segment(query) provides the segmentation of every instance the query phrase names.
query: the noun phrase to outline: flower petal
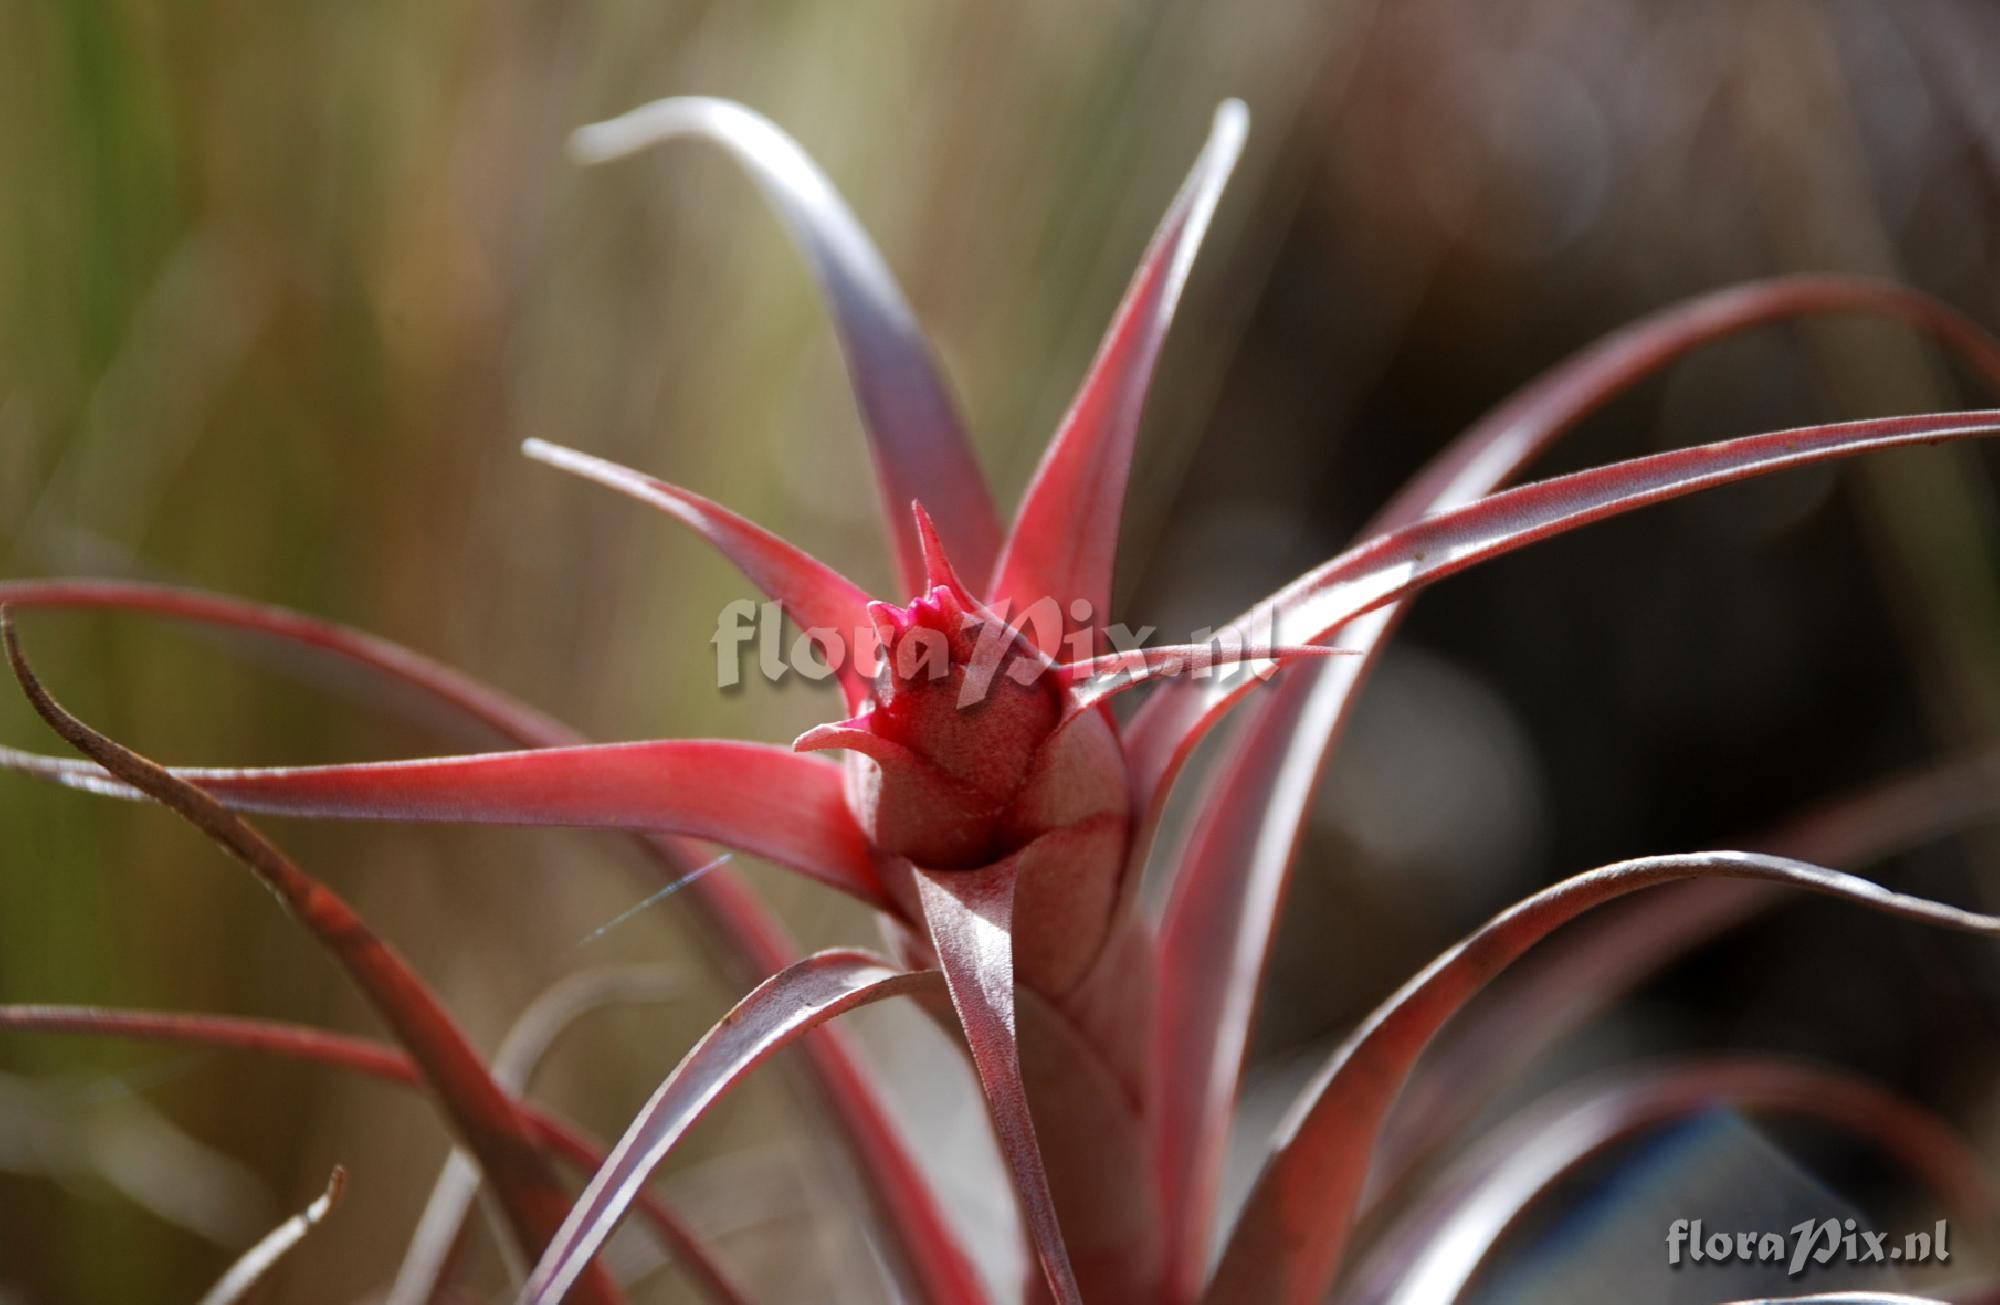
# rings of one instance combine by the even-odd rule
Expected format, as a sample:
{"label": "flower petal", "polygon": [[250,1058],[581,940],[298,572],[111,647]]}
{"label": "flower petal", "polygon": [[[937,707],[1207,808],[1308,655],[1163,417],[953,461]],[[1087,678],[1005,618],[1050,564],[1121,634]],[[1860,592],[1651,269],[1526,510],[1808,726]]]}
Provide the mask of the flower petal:
{"label": "flower petal", "polygon": [[[988,601],[1022,611],[1052,597],[1062,606],[1065,633],[1086,627],[1098,631],[1091,651],[1108,647],[1100,631],[1107,624],[1113,567],[1124,498],[1143,404],[1159,353],[1196,253],[1245,138],[1249,114],[1240,101],[1230,100],[1218,107],[1210,137],[1148,247],[1096,357],[1026,493],[993,576]],[[1064,647],[1054,631],[1038,631],[1044,652],[1055,657]],[[1087,621],[1077,622],[1069,606],[1076,600],[1090,605]]]}
{"label": "flower petal", "polygon": [[905,589],[916,593],[923,574],[920,547],[907,510],[912,499],[921,499],[940,516],[953,557],[980,576],[990,568],[1000,537],[998,515],[953,403],[913,313],[877,249],[829,181],[796,142],[767,119],[742,105],[718,99],[691,97],[660,100],[579,130],[572,136],[572,151],[588,164],[614,159],[678,137],[697,136],[725,148],[755,181],[805,256],[828,299],[873,455],[887,525]]}

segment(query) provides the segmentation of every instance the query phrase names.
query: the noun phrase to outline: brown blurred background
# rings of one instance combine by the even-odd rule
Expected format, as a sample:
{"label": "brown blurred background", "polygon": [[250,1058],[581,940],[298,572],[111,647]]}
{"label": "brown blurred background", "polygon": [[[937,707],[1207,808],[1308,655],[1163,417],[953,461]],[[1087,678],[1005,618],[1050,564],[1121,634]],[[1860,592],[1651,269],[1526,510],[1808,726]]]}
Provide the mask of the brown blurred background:
{"label": "brown blurred background", "polygon": [[[1116,616],[1177,634],[1213,622],[1334,550],[1447,437],[1539,370],[1640,312],[1739,279],[1811,269],[1896,277],[2000,324],[2000,15],[1977,0],[1757,0],[1666,5],[1549,0],[1273,3],[241,5],[30,1],[0,11],[0,572],[159,577],[285,604],[374,630],[464,667],[605,738],[718,735],[784,740],[834,707],[823,689],[713,689],[713,614],[745,586],[691,537],[518,456],[533,435],[641,465],[772,525],[886,596],[888,580],[856,417],[812,282],[747,183],[701,146],[580,172],[560,150],[571,128],[667,93],[738,97],[797,134],[872,230],[931,333],[1004,503],[1018,494],[1219,98],[1248,100],[1253,134],[1169,341],[1135,476]],[[1417,608],[1321,798],[1269,993],[1259,1052],[1274,1084],[1442,946],[1520,893],[1604,859],[1734,841],[1811,798],[1992,737],[2000,726],[2000,563],[1990,451],[1960,449],[1789,476],[1594,529],[1450,582]],[[348,1202],[284,1272],[281,1299],[353,1300],[387,1281],[446,1141],[418,1098],[279,1063],[9,1034],[0,1038],[0,1300],[185,1299],[344,1161]],[[271,830],[408,952],[487,1046],[551,979],[587,965],[649,960],[683,975],[675,1003],[595,1015],[560,1046],[543,1095],[609,1134],[726,1003],[671,902],[583,945],[649,884],[616,840],[580,835],[271,823]],[[368,1012],[250,879],[166,815],[0,779],[0,998],[224,1010],[376,1032]],[[1800,905],[1700,954],[1551,1068],[1551,1077],[1636,1054],[1751,1046],[1817,1055],[1865,1069],[1943,1108],[1991,1146],[1997,985],[1990,950],[1826,906]],[[86,718],[163,760],[245,764],[384,757],[475,746],[233,647],[139,620],[33,615],[22,633],[50,685]],[[1698,356],[1594,421],[1547,464],[1555,469],[1806,421],[1989,402],[1901,329],[1845,325],[1763,330]],[[703,1126],[672,1183],[772,1299],[877,1299],[882,1288],[838,1179],[774,1074]],[[1898,886],[1998,906],[1992,841],[1943,846],[1883,870]],[[873,939],[860,911],[743,861],[809,943]],[[972,1128],[955,1071],[934,1087],[943,1127]],[[54,747],[22,706],[5,702],[5,740]],[[917,1034],[888,1013],[863,1023],[891,1053]],[[501,1281],[482,1249],[470,1281]]]}

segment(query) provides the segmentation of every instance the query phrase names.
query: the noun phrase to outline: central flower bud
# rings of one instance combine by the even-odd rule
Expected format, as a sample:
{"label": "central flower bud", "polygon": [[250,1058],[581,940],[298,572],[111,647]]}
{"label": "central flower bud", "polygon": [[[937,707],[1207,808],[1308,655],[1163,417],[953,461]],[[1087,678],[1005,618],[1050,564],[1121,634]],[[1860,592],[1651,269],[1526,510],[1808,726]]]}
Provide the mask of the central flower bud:
{"label": "central flower bud", "polygon": [[868,609],[880,646],[869,709],[854,719],[807,732],[795,745],[802,750],[841,748],[856,754],[850,789],[855,812],[876,848],[929,869],[968,868],[991,864],[1050,830],[1124,807],[1122,755],[1108,725],[1097,710],[1074,711],[1063,678],[1047,660],[1001,618],[979,606],[954,583],[941,583],[903,608],[873,602]]}

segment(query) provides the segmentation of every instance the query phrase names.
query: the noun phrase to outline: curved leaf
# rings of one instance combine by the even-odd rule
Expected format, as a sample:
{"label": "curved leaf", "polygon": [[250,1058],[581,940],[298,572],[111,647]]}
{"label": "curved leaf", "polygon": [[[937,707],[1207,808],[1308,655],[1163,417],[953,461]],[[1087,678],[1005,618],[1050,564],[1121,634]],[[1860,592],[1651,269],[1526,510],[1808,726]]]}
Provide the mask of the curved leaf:
{"label": "curved leaf", "polygon": [[[549,748],[581,743],[578,733],[482,683],[393,643],[291,611],[197,590],[113,581],[58,580],[0,582],[0,607],[94,608],[147,614],[246,632],[284,645],[327,653],[390,685],[405,685],[522,747]],[[884,1248],[919,1299],[950,1305],[975,1297],[979,1282],[932,1190],[887,1111],[877,1088],[840,1029],[830,1027],[802,1047],[803,1068],[873,1207]],[[734,981],[753,985],[797,960],[797,949],[763,901],[735,877],[711,875],[695,880],[682,900],[699,918],[702,938],[713,946],[717,960]],[[712,857],[705,845],[676,836],[648,835],[635,839],[639,848],[678,882]]]}
{"label": "curved leaf", "polygon": [[622,1218],[648,1177],[692,1126],[749,1071],[779,1049],[847,1010],[918,990],[937,981],[935,972],[907,972],[865,952],[834,950],[811,955],[769,979],[746,996],[690,1050],[642,1108],[577,1201],[531,1275],[521,1297],[524,1303],[561,1301]]}
{"label": "curved leaf", "polygon": [[[1640,902],[1611,907],[1587,926],[1559,934],[1513,969],[1456,1022],[1444,1040],[1424,1058],[1385,1131],[1376,1165],[1382,1191],[1555,1045],[1673,959],[1784,899],[1776,885],[1732,881],[1670,886]],[[1748,845],[1760,852],[1853,871],[1914,846],[2000,817],[2000,749],[1939,764],[1822,805]]]}
{"label": "curved leaf", "polygon": [[1057,1305],[1080,1305],[1081,1296],[1065,1247],[1037,1141],[1021,1071],[1016,1013],[1012,920],[1019,854],[978,870],[916,871],[922,913],[984,1094],[1003,1158],[1007,1162],[1042,1271]]}
{"label": "curved leaf", "polygon": [[819,640],[852,711],[868,696],[870,685],[859,669],[861,657],[847,655],[859,633],[874,628],[866,610],[871,598],[848,579],[790,543],[705,498],[629,468],[545,441],[530,439],[522,445],[526,456],[605,486],[668,513],[710,542],[765,594],[777,602],[802,630],[832,632],[842,643],[830,649]]}
{"label": "curved leaf", "polygon": [[1290,1110],[1203,1297],[1207,1301],[1309,1302],[1318,1300],[1333,1283],[1385,1115],[1418,1057],[1442,1026],[1477,992],[1543,937],[1593,907],[1643,889],[1694,878],[1732,878],[1765,881],[1850,900],[1905,919],[2000,938],[2000,920],[1883,889],[1865,880],[1795,861],[1738,851],[1638,859],[1599,868],[1551,886],[1500,914],[1430,964],[1379,1007],[1329,1059]]}
{"label": "curved leaf", "polygon": [[[1159,1146],[1168,1210],[1175,1212],[1176,1283],[1191,1295],[1205,1270],[1220,1167],[1265,959],[1308,803],[1355,696],[1399,618],[1398,603],[1367,614],[1343,626],[1339,637],[1361,659],[1338,666],[1302,667],[1260,694],[1212,770],[1175,870],[1162,929]],[[1795,277],[1752,283],[1705,295],[1640,319],[1545,373],[1464,432],[1384,509],[1364,536],[1475,500],[1507,483],[1554,441],[1624,389],[1710,342],[1759,325],[1808,314],[1859,314],[1905,320],[1931,333],[1988,384],[2000,389],[2000,345],[1968,319],[1928,296],[1891,283],[1827,277]],[[1168,684],[1140,714],[1164,711],[1187,686]],[[1165,799],[1164,782],[1142,800],[1149,825]],[[1141,772],[1162,773],[1161,760],[1139,757]]]}
{"label": "curved leaf", "polygon": [[[1386,1238],[1379,1273],[1384,1285],[1394,1276],[1390,1305],[1425,1305],[1458,1298],[1526,1212],[1563,1178],[1619,1142],[1693,1114],[1719,1108],[1816,1120],[1866,1142],[1928,1186],[1958,1220],[1989,1231],[1996,1226],[1995,1198],[1983,1163],[1971,1147],[1934,1113],[1863,1077],[1831,1067],[1753,1058],[1733,1058],[1678,1064],[1560,1094],[1500,1126],[1434,1187],[1435,1195],[1402,1222],[1409,1233]],[[1359,1300],[1382,1299],[1385,1293],[1370,1290],[1378,1275],[1364,1273]]]}
{"label": "curved leaf", "polygon": [[[317,818],[616,829],[667,832],[723,842],[792,867],[873,907],[889,909],[864,836],[845,802],[838,766],[777,747],[746,742],[669,740],[325,766],[274,768],[178,768],[171,773],[237,810]],[[0,769],[11,769],[107,796],[135,797],[134,790],[88,764],[0,748]]]}
{"label": "curved leaf", "polygon": [[[258,832],[199,789],[86,726],[61,708],[38,682],[27,665],[7,613],[0,608],[0,635],[15,674],[35,710],[64,740],[122,780],[164,804],[251,869],[297,921],[311,931],[393,1029],[451,1119],[461,1139],[477,1155],[523,1253],[538,1254],[559,1223],[565,1199],[548,1162],[516,1110],[433,993],[397,953],[380,940],[344,901],[295,865]],[[593,1267],[578,1280],[587,1301],[614,1301],[620,1298],[607,1277]]]}
{"label": "curved leaf", "polygon": [[[1217,632],[1222,637],[1281,646],[1316,642],[1348,622],[1460,571],[1538,541],[1649,505],[1770,473],[1880,451],[2000,434],[2000,411],[1975,411],[1898,417],[1791,429],[1642,457],[1518,487],[1377,535],[1298,578]],[[1197,683],[1133,723],[1131,733],[1135,791],[1146,796],[1161,792],[1194,743],[1246,689]]]}
{"label": "curved leaf", "polygon": [[238,1259],[215,1285],[201,1298],[200,1305],[231,1305],[246,1298],[278,1262],[308,1235],[338,1203],[345,1186],[346,1170],[336,1164],[323,1192],[304,1209],[281,1224]]}
{"label": "curved leaf", "polygon": [[[655,968],[617,967],[583,971],[566,977],[539,995],[514,1022],[491,1061],[491,1073],[504,1089],[519,1098],[554,1041],[583,1016],[612,1003],[663,1001],[678,993],[682,986],[671,973]],[[475,1158],[457,1147],[449,1155],[418,1220],[384,1305],[425,1305],[434,1298],[481,1184]],[[732,1285],[727,1288],[729,1298],[744,1299]]]}
{"label": "curved leaf", "polygon": [[[424,1088],[426,1079],[411,1057],[387,1043],[272,1021],[238,1017],[60,1005],[0,1005],[0,1030],[75,1034],[254,1052],[321,1065],[408,1087]],[[713,1255],[672,1210],[651,1193],[642,1193],[637,1204],[674,1258],[711,1300],[730,1305],[743,1299]],[[585,1173],[595,1172],[604,1160],[604,1152],[557,1117],[542,1113],[530,1102],[514,1103],[540,1145]]]}
{"label": "curved leaf", "polygon": [[952,401],[907,302],[881,256],[844,201],[798,143],[764,117],[739,104],[717,99],[691,97],[660,100],[575,132],[571,149],[586,164],[618,158],[672,139],[693,135],[725,148],[757,184],[803,253],[829,302],[871,448],[888,528],[905,590],[917,593],[924,574],[919,543],[907,509],[918,498],[938,514],[951,555],[977,575],[987,574],[1001,538],[997,513]]}
{"label": "curved leaf", "polygon": [[525,745],[548,746],[580,741],[579,736],[554,719],[450,667],[390,641],[288,609],[189,588],[130,581],[84,579],[0,580],[0,606],[22,609],[103,610],[144,614],[205,626],[236,630],[326,655],[412,689],[505,738]]}

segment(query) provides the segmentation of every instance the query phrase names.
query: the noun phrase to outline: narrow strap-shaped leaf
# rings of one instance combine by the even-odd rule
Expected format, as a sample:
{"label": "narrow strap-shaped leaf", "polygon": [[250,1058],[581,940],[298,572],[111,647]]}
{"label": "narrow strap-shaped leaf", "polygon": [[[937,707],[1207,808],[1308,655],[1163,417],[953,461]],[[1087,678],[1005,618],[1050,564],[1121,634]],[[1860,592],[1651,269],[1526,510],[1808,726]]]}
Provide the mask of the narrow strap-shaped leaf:
{"label": "narrow strap-shaped leaf", "polygon": [[[1618,393],[1704,345],[1752,327],[1801,316],[1842,314],[1904,320],[1927,332],[1992,388],[2000,391],[2000,343],[1972,321],[1933,298],[1892,283],[1835,277],[1794,277],[1749,283],[1701,296],[1644,318],[1613,334],[1536,379],[1458,437],[1390,503],[1363,535],[1365,539],[1411,524],[1428,515],[1468,504],[1515,479],[1535,457]],[[1157,804],[1192,744],[1184,732],[1204,715],[1191,694],[1168,691],[1148,702],[1135,720],[1128,749],[1144,785],[1142,795]],[[1304,694],[1303,676],[1290,680],[1290,694]],[[1348,638],[1349,646],[1364,647],[1358,638]]]}
{"label": "narrow strap-shaped leaf", "polygon": [[[1173,876],[1162,929],[1159,1146],[1166,1207],[1177,1221],[1175,1280],[1186,1296],[1204,1273],[1221,1164],[1261,976],[1309,800],[1361,684],[1397,623],[1402,604],[1392,604],[1346,624],[1338,638],[1358,659],[1340,666],[1301,667],[1262,692],[1212,768]],[[1929,332],[1991,385],[2000,388],[2000,345],[1969,320],[1928,296],[1888,282],[1800,276],[1752,283],[1698,297],[1634,322],[1539,377],[1462,434],[1385,508],[1364,536],[1472,501],[1515,478],[1543,450],[1618,393],[1710,342],[1767,323],[1813,314],[1857,314],[1905,320]],[[1168,683],[1140,713],[1164,711],[1187,685]],[[1141,807],[1147,824],[1158,817],[1165,783]]]}
{"label": "narrow strap-shaped leaf", "polygon": [[1080,1305],[1081,1297],[1063,1240],[1034,1128],[1021,1071],[1016,1014],[1012,918],[1019,858],[1011,857],[977,870],[932,871],[919,869],[916,876],[923,916],[986,1099],[1002,1156],[1008,1165],[1044,1277],[1057,1305]]}
{"label": "narrow strap-shaped leaf", "polygon": [[1388,1298],[1390,1305],[1427,1305],[1456,1299],[1529,1210],[1560,1181],[1622,1141],[1707,1110],[1724,1109],[1793,1117],[1821,1123],[1870,1145],[1930,1189],[1962,1226],[1991,1232],[1996,1226],[1996,1201],[1981,1158],[1945,1121],[1920,1105],[1864,1077],[1835,1067],[1757,1057],[1731,1057],[1678,1063],[1563,1092],[1500,1125],[1432,1187],[1432,1193],[1381,1244],[1379,1272],[1373,1254],[1354,1292],[1357,1305]]}
{"label": "narrow strap-shaped leaf", "polygon": [[434,701],[498,735],[525,746],[547,746],[580,741],[579,736],[554,719],[461,672],[394,642],[282,607],[184,587],[129,581],[78,578],[0,581],[0,605],[17,609],[100,610],[144,614],[211,628],[238,631],[337,659],[367,672],[371,677],[413,690],[427,702]]}
{"label": "narrow strap-shaped leaf", "polygon": [[299,1213],[287,1219],[239,1258],[201,1299],[200,1305],[232,1305],[247,1298],[277,1263],[304,1239],[338,1203],[345,1186],[346,1170],[336,1164],[323,1192]]}
{"label": "narrow strap-shaped leaf", "polygon": [[[113,610],[158,616],[252,635],[337,658],[380,683],[415,690],[422,703],[439,705],[521,747],[550,748],[581,743],[578,733],[493,688],[402,646],[293,611],[188,588],[85,579],[0,582],[0,606]],[[828,1028],[802,1047],[802,1066],[873,1207],[884,1246],[920,1300],[946,1305],[970,1298],[978,1278],[868,1073],[840,1028]],[[700,918],[701,935],[731,978],[748,986],[798,960],[796,947],[764,903],[735,876],[708,875],[693,882],[681,900]],[[634,840],[642,852],[676,878],[711,859],[705,844],[673,835],[644,835]]]}
{"label": "narrow strap-shaped leaf", "polygon": [[[672,972],[652,967],[608,967],[572,973],[540,994],[515,1021],[492,1058],[490,1070],[504,1089],[517,1097],[524,1095],[533,1074],[556,1039],[584,1016],[607,1005],[624,1002],[658,1002],[678,994],[683,986]],[[452,1149],[420,1216],[383,1305],[426,1305],[437,1292],[481,1185],[476,1160],[460,1147]]]}
{"label": "narrow strap-shaped leaf", "polygon": [[755,988],[690,1050],[639,1112],[575,1204],[522,1291],[522,1302],[552,1303],[563,1300],[586,1265],[622,1219],[634,1197],[687,1131],[746,1074],[776,1051],[843,1012],[937,984],[936,972],[908,972],[864,951],[833,950],[807,957]]}
{"label": "narrow strap-shaped leaf", "polygon": [[[1355,618],[1465,569],[1539,541],[1646,506],[1770,473],[1886,450],[1957,441],[2000,434],[2000,411],[1973,411],[1898,417],[1791,429],[1642,457],[1522,486],[1370,538],[1295,580],[1220,630],[1220,636],[1279,645],[1313,643]],[[1128,752],[1135,768],[1135,793],[1157,794],[1201,735],[1247,690],[1196,682],[1162,710],[1133,721]]]}
{"label": "narrow strap-shaped leaf", "polygon": [[[1210,137],[1148,247],[1096,357],[1031,482],[1007,539],[990,588],[990,601],[1022,611],[1050,598],[1062,605],[1065,633],[1082,628],[1100,632],[1107,623],[1118,531],[1143,404],[1162,345],[1195,256],[1246,135],[1248,115],[1240,101],[1230,100],[1218,107]],[[1040,631],[1044,652],[1054,657],[1065,651],[1054,630]],[[1070,609],[1073,601],[1088,605],[1087,619],[1078,623]],[[1090,655],[1109,647],[1096,633]]]}
{"label": "narrow strap-shaped leaf", "polygon": [[[889,909],[868,846],[845,801],[839,766],[775,746],[728,740],[663,740],[380,762],[289,768],[181,768],[172,773],[239,811],[318,818],[615,829],[674,833],[721,842],[779,862],[880,909]],[[133,797],[134,790],[89,764],[0,748],[0,769],[12,769],[103,795]]]}
{"label": "narrow strap-shaped leaf", "polygon": [[[222,1015],[41,1004],[0,1005],[0,1031],[70,1034],[252,1052],[327,1067],[407,1087],[424,1089],[426,1080],[411,1056],[384,1042],[275,1021]],[[716,1305],[738,1305],[744,1299],[710,1250],[669,1207],[648,1191],[638,1198],[638,1207],[676,1262]],[[594,1173],[606,1158],[603,1150],[559,1118],[541,1112],[532,1103],[517,1101],[515,1107],[542,1147],[584,1173]]]}
{"label": "narrow strap-shaped leaf", "polygon": [[851,711],[869,694],[869,684],[859,670],[860,658],[848,654],[860,634],[873,628],[867,613],[868,595],[845,577],[785,540],[700,496],[621,465],[539,440],[527,440],[522,449],[529,457],[613,489],[662,510],[708,540],[804,630],[829,632],[841,642],[830,648],[820,640]]}
{"label": "narrow strap-shaped leaf", "polygon": [[1491,980],[1542,938],[1593,907],[1660,884],[1705,877],[1759,880],[1841,898],[1905,919],[2000,938],[2000,919],[1889,891],[1869,881],[1792,860],[1737,851],[1635,859],[1599,868],[1558,883],[1507,909],[1430,964],[1373,1012],[1315,1075],[1284,1120],[1203,1299],[1212,1303],[1254,1301],[1300,1305],[1323,1298],[1338,1269],[1384,1116],[1420,1055],[1442,1026]]}
{"label": "narrow strap-shaped leaf", "polygon": [[753,179],[802,251],[828,300],[870,444],[884,512],[904,588],[917,593],[924,574],[920,549],[907,506],[919,498],[937,514],[950,554],[977,576],[988,573],[1001,536],[997,512],[945,383],[901,289],[858,220],[821,171],[795,141],[767,119],[742,105],[714,98],[662,99],[574,133],[571,149],[584,162],[602,162],[680,137],[699,137],[725,148]]}
{"label": "narrow strap-shaped leaf", "polygon": [[[1408,1171],[1559,1043],[1678,956],[1784,900],[1781,887],[1731,880],[1670,886],[1642,900],[1610,908],[1585,926],[1559,934],[1514,968],[1460,1018],[1425,1059],[1403,1095],[1383,1137],[1375,1190],[1387,1191]],[[2000,818],[2000,748],[1945,761],[1820,805],[1747,844],[1755,850],[1852,872],[1902,851]]]}
{"label": "narrow strap-shaped leaf", "polygon": [[[0,634],[13,670],[35,710],[64,740],[117,777],[166,806],[250,868],[296,920],[315,936],[392,1028],[451,1119],[460,1138],[477,1155],[524,1255],[537,1255],[558,1226],[567,1201],[548,1161],[514,1107],[426,983],[340,898],[299,868],[258,832],[203,791],[86,726],[56,703],[29,670],[7,612],[0,608]],[[607,1276],[593,1266],[580,1280],[585,1300],[611,1302],[621,1298]]]}

